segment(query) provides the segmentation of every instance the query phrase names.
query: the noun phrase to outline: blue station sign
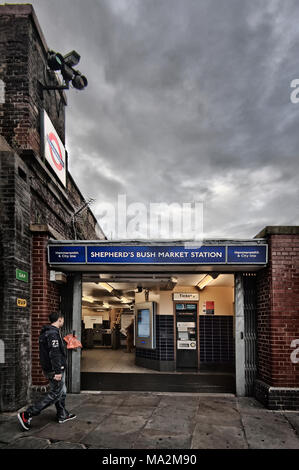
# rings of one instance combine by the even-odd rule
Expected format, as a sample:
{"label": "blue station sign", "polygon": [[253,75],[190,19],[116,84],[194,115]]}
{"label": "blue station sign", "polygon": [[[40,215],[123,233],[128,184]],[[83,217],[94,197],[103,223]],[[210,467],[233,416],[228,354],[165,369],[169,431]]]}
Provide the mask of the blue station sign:
{"label": "blue station sign", "polygon": [[227,263],[239,264],[240,263],[246,264],[253,263],[266,263],[267,253],[267,245],[260,245],[258,246],[228,246],[227,255]]}
{"label": "blue station sign", "polygon": [[48,253],[49,257],[49,264],[70,264],[68,263],[76,264],[74,263],[85,264],[86,262],[86,250],[85,246],[62,246],[64,245],[56,246],[51,246],[50,244]]}
{"label": "blue station sign", "polygon": [[250,245],[246,246],[240,245],[204,245],[195,248],[183,246],[173,245],[100,245],[87,244],[78,246],[66,245],[49,245],[49,263],[52,264],[164,264],[267,264],[267,245]]}

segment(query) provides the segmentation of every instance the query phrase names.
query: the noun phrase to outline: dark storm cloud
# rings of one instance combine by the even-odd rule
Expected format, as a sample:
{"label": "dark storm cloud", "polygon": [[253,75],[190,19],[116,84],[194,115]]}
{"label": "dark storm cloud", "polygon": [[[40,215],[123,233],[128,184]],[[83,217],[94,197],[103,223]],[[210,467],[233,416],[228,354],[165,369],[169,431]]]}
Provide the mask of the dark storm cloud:
{"label": "dark storm cloud", "polygon": [[70,169],[84,195],[100,201],[116,202],[118,194],[127,194],[128,202],[190,202],[197,200],[204,201],[204,231],[206,236],[252,237],[265,225],[298,224],[298,189],[299,107],[290,102],[290,81],[299,77],[298,40],[299,3],[294,0],[274,1],[168,0],[62,0],[35,0],[33,4],[50,47],[64,53],[75,48],[81,55],[80,70],[88,75],[89,87],[82,92],[69,91],[67,113],[67,144],[70,156]]}

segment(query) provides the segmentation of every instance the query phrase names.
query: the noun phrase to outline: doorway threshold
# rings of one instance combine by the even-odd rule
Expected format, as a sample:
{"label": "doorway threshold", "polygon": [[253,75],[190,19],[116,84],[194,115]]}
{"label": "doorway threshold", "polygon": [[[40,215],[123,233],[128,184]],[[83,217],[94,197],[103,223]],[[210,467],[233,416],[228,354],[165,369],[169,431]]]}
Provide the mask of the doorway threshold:
{"label": "doorway threshold", "polygon": [[81,391],[87,390],[92,391],[114,391],[167,392],[182,392],[205,393],[235,393],[235,375],[227,373],[192,373],[162,373],[156,374],[146,373],[121,373],[81,372]]}

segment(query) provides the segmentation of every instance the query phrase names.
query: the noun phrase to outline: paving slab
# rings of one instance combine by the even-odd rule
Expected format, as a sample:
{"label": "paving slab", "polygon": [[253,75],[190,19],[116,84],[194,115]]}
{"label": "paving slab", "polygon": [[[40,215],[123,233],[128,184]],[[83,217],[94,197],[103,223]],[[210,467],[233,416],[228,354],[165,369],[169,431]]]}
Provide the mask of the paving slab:
{"label": "paving slab", "polygon": [[86,422],[81,420],[75,419],[76,420],[69,421],[65,423],[59,424],[50,424],[34,434],[36,438],[37,437],[49,439],[55,441],[65,441],[69,442],[78,443],[84,436],[88,434],[96,427],[97,423]]}
{"label": "paving slab", "polygon": [[60,441],[58,442],[50,444],[52,445],[48,448],[51,449],[85,449],[85,447],[83,444],[67,442]]}
{"label": "paving slab", "polygon": [[13,417],[12,417],[8,420],[2,423],[1,422],[0,431],[0,442],[3,443],[8,444],[17,439],[23,436],[26,431],[23,431],[19,422],[16,416],[15,416]]}
{"label": "paving slab", "polygon": [[145,419],[149,419],[153,414],[155,409],[154,407],[138,406],[137,407],[127,406],[122,405],[112,411],[112,415],[119,415],[135,417],[135,416],[139,416]]}
{"label": "paving slab", "polygon": [[67,407],[68,411],[72,411],[72,409],[85,403],[88,399],[88,395],[84,394],[67,394],[66,401],[66,409]]}
{"label": "paving slab", "polygon": [[145,395],[130,395],[124,400],[123,405],[126,406],[136,407],[140,406],[149,407],[153,407],[158,406],[161,400],[161,397],[157,396]]}
{"label": "paving slab", "polygon": [[238,397],[236,400],[237,409],[241,412],[248,413],[246,414],[251,413],[255,414],[258,410],[266,412],[266,413],[270,411],[254,398],[252,397]]}
{"label": "paving slab", "polygon": [[289,422],[294,429],[299,439],[299,413],[289,412],[291,413],[283,413],[285,417]]}
{"label": "paving slab", "polygon": [[77,419],[99,424],[108,416],[111,414],[112,410],[111,408],[97,403],[92,403],[86,402],[80,406],[73,409],[72,412],[76,414]]}
{"label": "paving slab", "polygon": [[100,394],[96,395],[90,395],[92,394],[88,395],[88,399],[85,403],[85,404],[89,403],[93,403],[98,404],[102,406],[112,407],[116,407],[123,403],[127,397],[127,395],[116,394],[114,395],[104,395]]}
{"label": "paving slab", "polygon": [[197,412],[194,417],[197,423],[207,423],[217,425],[235,426],[242,427],[241,419],[236,403],[232,402],[225,405],[223,402],[215,401],[207,401],[206,403],[200,402]]}
{"label": "paving slab", "polygon": [[100,425],[87,435],[82,438],[81,442],[89,447],[96,448],[119,449],[130,449],[137,437],[138,433],[144,428],[146,421],[145,419],[139,416],[134,417],[118,415],[111,415],[103,421]]}
{"label": "paving slab", "polygon": [[155,431],[161,433],[182,434],[192,434],[195,425],[193,417],[194,413],[189,411],[189,415],[186,411],[171,409],[168,407],[166,413],[165,410],[161,413],[159,409],[156,409],[152,416],[148,421],[145,427],[145,431]]}
{"label": "paving slab", "polygon": [[192,435],[188,434],[173,435],[170,433],[162,433],[154,432],[151,430],[145,430],[140,434],[139,434],[132,448],[135,449],[190,449],[191,445]]}
{"label": "paving slab", "polygon": [[195,428],[191,445],[191,449],[247,449],[248,447],[244,434],[241,427],[233,426],[227,426],[211,424],[198,423]]}
{"label": "paving slab", "polygon": [[29,436],[30,437],[23,437],[18,439],[14,441],[5,448],[6,449],[45,449],[49,447],[50,443],[50,441],[46,439],[42,439]]}
{"label": "paving slab", "polygon": [[250,448],[255,449],[299,449],[299,439],[293,428],[284,416],[276,413],[258,410],[254,413],[246,414],[242,411],[242,421],[246,437]]}

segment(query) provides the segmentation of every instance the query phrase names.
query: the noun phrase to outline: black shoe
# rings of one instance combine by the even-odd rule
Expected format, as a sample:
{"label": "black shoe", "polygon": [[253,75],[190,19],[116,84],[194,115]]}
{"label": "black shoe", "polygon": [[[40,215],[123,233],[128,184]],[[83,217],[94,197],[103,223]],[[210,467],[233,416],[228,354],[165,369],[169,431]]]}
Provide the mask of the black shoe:
{"label": "black shoe", "polygon": [[29,430],[30,430],[31,423],[31,419],[33,418],[27,417],[26,419],[25,414],[25,412],[20,412],[22,413],[18,413],[18,419],[20,423],[23,428],[24,429],[28,431]]}
{"label": "black shoe", "polygon": [[76,415],[71,413],[70,413],[64,417],[58,418],[58,423],[60,423],[60,424],[65,422],[76,418]]}

